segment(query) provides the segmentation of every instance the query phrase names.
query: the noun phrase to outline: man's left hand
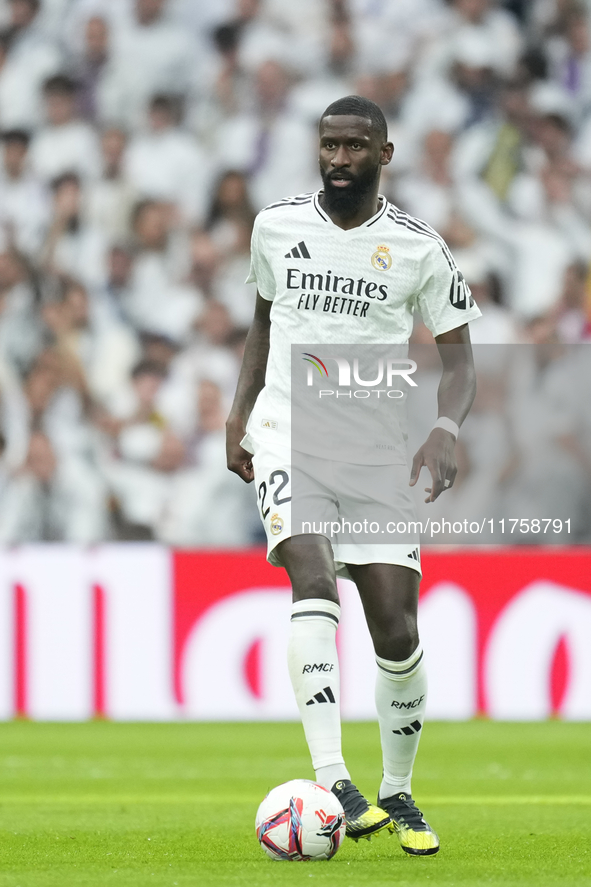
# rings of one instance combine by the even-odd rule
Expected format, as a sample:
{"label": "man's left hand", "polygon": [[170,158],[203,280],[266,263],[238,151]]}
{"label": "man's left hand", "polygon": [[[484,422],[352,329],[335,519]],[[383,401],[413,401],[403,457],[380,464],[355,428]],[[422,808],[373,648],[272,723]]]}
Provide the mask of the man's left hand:
{"label": "man's left hand", "polygon": [[434,428],[426,441],[414,456],[409,485],[413,486],[417,483],[421,469],[424,465],[429,469],[432,479],[432,487],[424,489],[429,495],[424,502],[434,502],[444,490],[452,487],[457,473],[457,464],[455,454],[455,438],[450,432],[440,428]]}

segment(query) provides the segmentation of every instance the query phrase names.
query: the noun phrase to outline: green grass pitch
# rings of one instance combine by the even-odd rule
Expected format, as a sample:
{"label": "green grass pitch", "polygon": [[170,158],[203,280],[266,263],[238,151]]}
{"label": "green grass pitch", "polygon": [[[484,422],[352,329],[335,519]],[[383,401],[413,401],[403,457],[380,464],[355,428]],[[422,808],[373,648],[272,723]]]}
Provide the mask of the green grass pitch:
{"label": "green grass pitch", "polygon": [[[401,851],[396,838],[385,835],[357,844],[347,840],[333,861],[314,863],[271,862],[257,845],[253,827],[256,807],[268,789],[288,778],[312,776],[299,724],[45,724],[18,722],[0,725],[0,887],[211,887],[278,887],[298,885],[341,887],[426,887],[430,885],[518,885],[591,887],[591,723],[507,724],[477,721],[463,724],[426,724],[415,773],[414,795],[443,841],[440,854],[430,858],[410,858]],[[380,772],[377,726],[373,724],[345,724],[344,733],[345,754],[355,782],[373,799]]]}

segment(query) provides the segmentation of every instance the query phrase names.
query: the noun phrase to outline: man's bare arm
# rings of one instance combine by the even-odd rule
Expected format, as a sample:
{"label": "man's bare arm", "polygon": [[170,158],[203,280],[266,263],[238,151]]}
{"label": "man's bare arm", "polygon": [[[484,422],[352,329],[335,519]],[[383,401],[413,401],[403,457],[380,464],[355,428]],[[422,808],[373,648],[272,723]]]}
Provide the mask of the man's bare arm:
{"label": "man's bare arm", "polygon": [[250,483],[254,477],[250,453],[240,446],[240,442],[244,436],[247,422],[258,395],[264,386],[269,347],[270,321],[271,302],[263,298],[257,293],[255,312],[254,318],[246,340],[244,355],[234,400],[226,425],[226,448],[228,469],[238,474],[245,482]]}
{"label": "man's bare arm", "polygon": [[[464,420],[473,402],[476,391],[476,378],[470,341],[468,325],[465,324],[455,329],[436,337],[439,353],[444,367],[438,390],[438,417],[447,417],[460,426]],[[429,495],[425,502],[434,501],[443,490],[452,487],[457,471],[457,466],[454,449],[456,440],[452,433],[442,428],[434,428],[426,441],[418,451],[413,460],[410,485],[415,486],[421,469],[424,465],[429,469],[432,479],[432,487],[424,489]]]}

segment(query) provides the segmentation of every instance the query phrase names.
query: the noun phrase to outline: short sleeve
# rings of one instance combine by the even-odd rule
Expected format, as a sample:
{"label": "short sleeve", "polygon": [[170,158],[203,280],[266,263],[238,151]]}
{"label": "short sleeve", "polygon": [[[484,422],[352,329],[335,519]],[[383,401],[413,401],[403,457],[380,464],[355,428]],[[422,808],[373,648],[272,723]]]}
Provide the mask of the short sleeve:
{"label": "short sleeve", "polygon": [[260,295],[267,300],[271,301],[275,298],[276,292],[276,282],[271,267],[265,254],[264,233],[261,229],[260,214],[255,220],[251,241],[251,258],[249,274],[245,283],[256,283]]}
{"label": "short sleeve", "polygon": [[422,287],[417,296],[417,306],[426,325],[434,336],[447,332],[481,316],[481,312],[476,305],[469,288],[443,240],[434,240],[425,259]]}

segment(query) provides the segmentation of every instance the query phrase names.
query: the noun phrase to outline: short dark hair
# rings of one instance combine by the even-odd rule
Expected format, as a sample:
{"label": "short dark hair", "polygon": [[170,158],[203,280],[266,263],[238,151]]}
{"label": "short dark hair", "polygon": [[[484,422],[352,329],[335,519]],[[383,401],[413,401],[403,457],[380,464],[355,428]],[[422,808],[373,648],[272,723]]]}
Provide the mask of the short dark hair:
{"label": "short dark hair", "polygon": [[572,134],[572,125],[567,117],[557,112],[540,115],[549,122],[565,134]]}
{"label": "short dark hair", "polygon": [[26,146],[28,146],[31,140],[31,136],[29,132],[25,130],[17,128],[3,131],[1,135],[1,140],[6,143],[9,142],[18,142]]}
{"label": "short dark hair", "polygon": [[77,92],[78,85],[76,81],[66,74],[56,74],[46,79],[43,85],[43,91],[47,94],[52,94],[73,95]]}
{"label": "short dark hair", "polygon": [[177,351],[179,350],[178,342],[166,334],[151,330],[140,330],[139,335],[140,341],[144,347],[157,344],[159,345],[163,345]]}
{"label": "short dark hair", "polygon": [[167,374],[166,370],[156,361],[144,358],[135,365],[131,371],[131,378],[135,379],[143,375],[151,375],[160,377],[162,379],[166,378]]}
{"label": "short dark hair", "polygon": [[325,117],[330,116],[349,115],[361,117],[370,120],[372,126],[384,141],[387,141],[388,136],[386,120],[382,111],[376,103],[364,97],[356,95],[349,95],[335,101],[328,106],[320,118],[320,124]]}
{"label": "short dark hair", "polygon": [[161,206],[161,202],[159,200],[152,198],[143,198],[134,205],[131,211],[131,218],[130,220],[132,228],[134,228],[142,214],[148,209]]}
{"label": "short dark hair", "polygon": [[152,96],[149,102],[149,109],[152,111],[160,111],[169,114],[173,121],[178,124],[182,120],[183,112],[183,98],[180,94],[158,93]]}
{"label": "short dark hair", "polygon": [[15,35],[13,29],[8,28],[0,31],[0,51],[8,52],[12,44]]}
{"label": "short dark hair", "polygon": [[212,32],[212,39],[217,51],[223,54],[234,51],[238,48],[240,40],[241,26],[240,22],[230,22],[216,27]]}
{"label": "short dark hair", "polygon": [[81,183],[80,177],[75,171],[66,171],[50,181],[50,189],[55,192],[66,184],[74,184],[80,187]]}

